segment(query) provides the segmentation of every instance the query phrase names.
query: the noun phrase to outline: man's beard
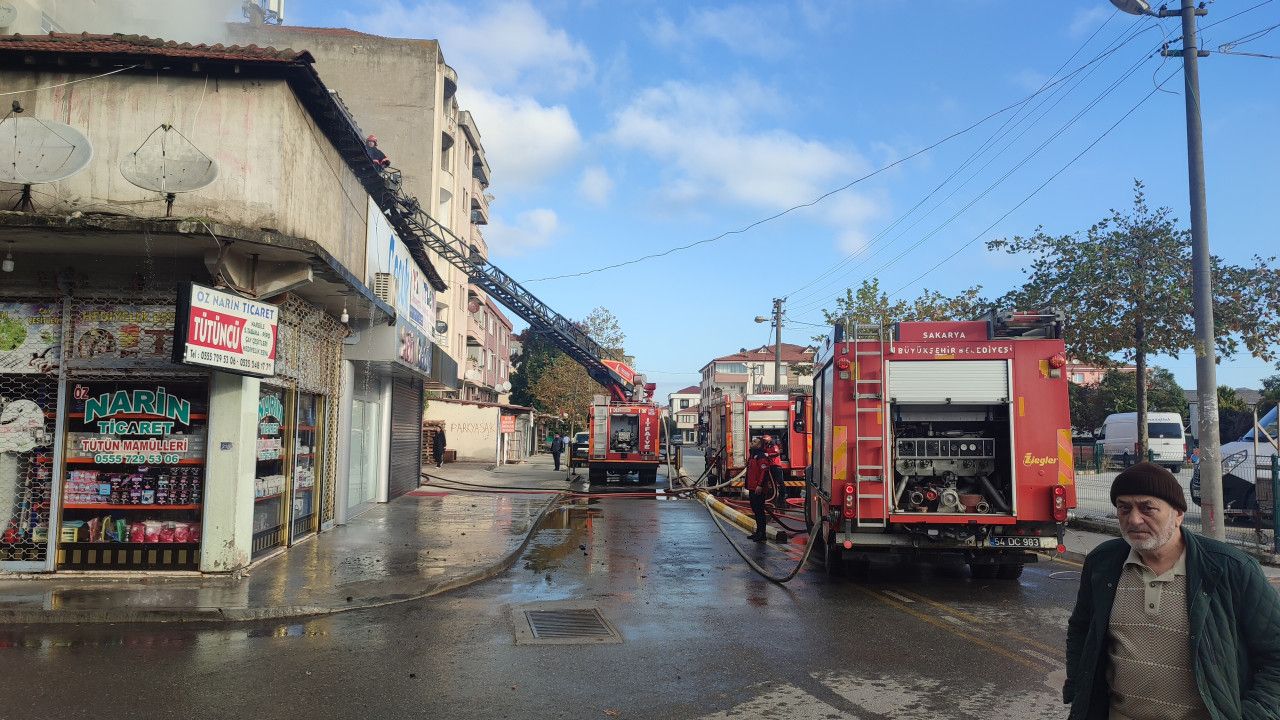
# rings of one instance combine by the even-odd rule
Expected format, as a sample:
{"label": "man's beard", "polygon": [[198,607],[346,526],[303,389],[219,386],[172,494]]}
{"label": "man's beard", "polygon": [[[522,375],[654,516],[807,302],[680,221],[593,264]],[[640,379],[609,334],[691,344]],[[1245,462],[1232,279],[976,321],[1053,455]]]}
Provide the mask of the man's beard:
{"label": "man's beard", "polygon": [[1122,535],[1132,548],[1139,551],[1150,551],[1158,549],[1171,541],[1175,533],[1178,529],[1176,525],[1171,523],[1157,535],[1149,535],[1146,539],[1138,541],[1132,540],[1127,532],[1123,532]]}

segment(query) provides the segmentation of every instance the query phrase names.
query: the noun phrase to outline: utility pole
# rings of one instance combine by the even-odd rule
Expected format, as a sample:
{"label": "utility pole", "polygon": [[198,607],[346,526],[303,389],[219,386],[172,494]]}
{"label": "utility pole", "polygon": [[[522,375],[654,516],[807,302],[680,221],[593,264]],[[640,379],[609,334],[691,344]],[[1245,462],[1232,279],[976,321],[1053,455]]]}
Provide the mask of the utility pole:
{"label": "utility pole", "polygon": [[775,343],[775,374],[774,393],[781,392],[781,360],[782,338],[782,310],[784,299],[776,298],[773,301],[774,309]]}
{"label": "utility pole", "polygon": [[1181,0],[1180,9],[1175,11],[1162,7],[1157,11],[1151,10],[1149,0],[1111,0],[1112,4],[1126,13],[1162,18],[1180,16],[1182,23],[1182,50],[1161,50],[1165,57],[1181,57],[1184,62],[1184,92],[1188,157],[1188,176],[1191,213],[1193,302],[1198,403],[1200,412],[1199,431],[1202,534],[1215,539],[1225,539],[1216,375],[1216,346],[1213,311],[1212,270],[1208,238],[1198,58],[1210,55],[1197,47],[1196,17],[1207,15],[1207,10],[1197,8],[1194,0]]}

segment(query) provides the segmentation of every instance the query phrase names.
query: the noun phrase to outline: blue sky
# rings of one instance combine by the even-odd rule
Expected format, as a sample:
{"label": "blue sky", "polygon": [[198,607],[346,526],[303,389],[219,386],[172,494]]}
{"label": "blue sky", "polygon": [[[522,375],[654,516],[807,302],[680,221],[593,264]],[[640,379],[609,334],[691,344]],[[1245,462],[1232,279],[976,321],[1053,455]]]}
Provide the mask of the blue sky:
{"label": "blue sky", "polygon": [[[289,25],[345,26],[386,36],[440,38],[446,60],[459,72],[459,101],[476,116],[492,169],[492,223],[485,229],[494,261],[564,315],[579,318],[601,305],[618,315],[640,370],[659,383],[659,396],[697,381],[697,370],[711,358],[769,341],[768,326],[754,323],[779,295],[788,297],[784,340],[807,343],[835,295],[871,276],[908,299],[925,288],[950,293],[978,283],[993,297],[1021,282],[1020,259],[986,253],[984,240],[1045,229],[1056,234],[1084,230],[1114,207],[1129,207],[1134,178],[1145,181],[1150,199],[1187,223],[1186,143],[1180,62],[1154,53],[1164,39],[1180,40],[1179,22],[1118,15],[1106,0],[918,2],[677,3],[579,0],[464,2],[292,0],[287,7]],[[1234,263],[1280,249],[1280,61],[1217,53],[1201,61],[1211,248]],[[1022,106],[802,210],[713,242],[613,270],[555,279],[715,237],[815,198],[918,151],[1037,91],[1120,44],[1119,48]],[[1280,1],[1221,0],[1210,3],[1202,46],[1211,49],[1280,22]],[[1275,365],[1242,354],[1219,366],[1219,383],[1254,387]],[[1180,359],[1158,358],[1186,388],[1194,388],[1194,361],[1185,352]],[[1280,29],[1235,50],[1280,55]],[[1075,162],[1074,158],[1130,111],[1129,117]],[[1167,76],[1163,89],[1139,104]]]}

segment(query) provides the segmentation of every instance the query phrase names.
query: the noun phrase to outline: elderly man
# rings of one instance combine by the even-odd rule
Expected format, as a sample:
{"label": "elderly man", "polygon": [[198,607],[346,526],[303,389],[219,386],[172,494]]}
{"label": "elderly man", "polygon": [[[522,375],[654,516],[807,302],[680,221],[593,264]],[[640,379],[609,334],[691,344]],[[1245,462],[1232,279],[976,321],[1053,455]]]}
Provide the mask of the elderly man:
{"label": "elderly man", "polygon": [[1164,468],[1144,461],[1117,475],[1110,492],[1123,538],[1101,544],[1085,558],[1076,605],[1068,624],[1066,681],[1063,695],[1072,719],[1125,720],[1211,718],[1215,720],[1280,718],[1280,598],[1264,577],[1256,561],[1231,546],[1190,533],[1181,527],[1187,507],[1184,492],[1174,475]]}

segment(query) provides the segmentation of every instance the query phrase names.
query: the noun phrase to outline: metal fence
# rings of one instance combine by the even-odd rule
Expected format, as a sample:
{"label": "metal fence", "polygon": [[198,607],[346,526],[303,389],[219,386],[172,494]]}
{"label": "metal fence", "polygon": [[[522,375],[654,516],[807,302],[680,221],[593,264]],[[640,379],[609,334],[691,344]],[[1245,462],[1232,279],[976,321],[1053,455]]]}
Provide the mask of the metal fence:
{"label": "metal fence", "polygon": [[[1274,488],[1277,478],[1274,456],[1264,454],[1255,460],[1224,458],[1224,475],[1230,475],[1248,484],[1256,501],[1228,501],[1225,513],[1227,541],[1252,553],[1273,556],[1277,554],[1274,526]],[[1110,487],[1115,477],[1122,469],[1120,461],[1105,458],[1097,465],[1078,463],[1076,474],[1077,506],[1072,516],[1118,529],[1115,509],[1110,500]],[[1198,503],[1198,486],[1193,494],[1194,468],[1185,465],[1175,475],[1183,489],[1188,507],[1183,526],[1195,532],[1203,532],[1201,509]]]}

